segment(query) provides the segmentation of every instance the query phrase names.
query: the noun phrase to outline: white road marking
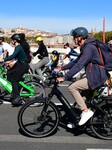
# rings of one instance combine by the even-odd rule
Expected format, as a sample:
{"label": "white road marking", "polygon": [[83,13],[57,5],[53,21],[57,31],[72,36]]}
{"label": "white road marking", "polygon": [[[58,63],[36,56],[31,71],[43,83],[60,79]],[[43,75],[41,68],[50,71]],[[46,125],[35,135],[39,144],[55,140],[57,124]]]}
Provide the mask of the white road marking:
{"label": "white road marking", "polygon": [[85,149],[88,150],[112,150],[112,149]]}
{"label": "white road marking", "polygon": [[[11,102],[3,101],[3,104],[11,104]],[[55,103],[55,105],[60,106],[63,104],[61,103]],[[70,103],[70,105],[73,105],[73,103]]]}
{"label": "white road marking", "polygon": [[3,101],[3,104],[11,104],[11,102]]}

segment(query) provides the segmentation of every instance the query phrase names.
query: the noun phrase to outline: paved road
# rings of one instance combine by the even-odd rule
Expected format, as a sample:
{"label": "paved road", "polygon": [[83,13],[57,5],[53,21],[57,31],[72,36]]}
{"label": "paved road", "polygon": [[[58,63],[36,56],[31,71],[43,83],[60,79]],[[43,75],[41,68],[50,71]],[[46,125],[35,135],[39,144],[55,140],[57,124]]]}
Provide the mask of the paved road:
{"label": "paved road", "polygon": [[[103,149],[104,150],[110,149],[112,150],[112,141],[103,140],[97,139],[93,137],[87,133],[80,133],[74,130],[69,130],[66,128],[59,127],[58,131],[53,135],[49,137],[45,138],[30,138],[23,135],[19,132],[19,128],[17,122],[17,115],[20,108],[21,107],[13,107],[9,104],[5,104],[7,103],[0,105],[0,150],[33,150],[37,149],[38,150],[57,150],[55,149],[62,150],[99,150]],[[67,87],[61,87],[63,92],[64,89],[65,96],[71,101],[72,104],[73,100],[72,98],[68,93]],[[53,99],[56,100],[56,98]]]}

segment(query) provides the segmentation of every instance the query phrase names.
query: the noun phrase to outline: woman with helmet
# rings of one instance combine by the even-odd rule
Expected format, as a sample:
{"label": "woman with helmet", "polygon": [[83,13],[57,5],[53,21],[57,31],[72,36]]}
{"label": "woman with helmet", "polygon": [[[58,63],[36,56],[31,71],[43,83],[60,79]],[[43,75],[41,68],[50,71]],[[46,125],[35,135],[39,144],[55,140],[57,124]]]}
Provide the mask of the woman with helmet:
{"label": "woman with helmet", "polygon": [[38,50],[34,53],[33,52],[33,56],[36,56],[38,53],[39,62],[38,62],[35,64],[30,64],[30,66],[34,73],[36,72],[42,79],[43,80],[44,79],[42,73],[41,68],[47,64],[48,62],[49,64],[49,61],[48,52],[46,47],[43,42],[43,38],[40,36],[36,38],[36,42],[37,42],[39,46]]}
{"label": "woman with helmet", "polygon": [[20,44],[23,48],[27,57],[29,64],[31,61],[32,56],[30,55],[32,55],[30,50],[30,46],[26,40],[25,35],[24,33],[19,33],[19,35],[21,38]]}
{"label": "woman with helmet", "polygon": [[[19,86],[19,82],[24,74],[25,73],[28,71],[29,67],[28,61],[25,53],[24,50],[20,44],[21,40],[21,38],[19,34],[14,34],[11,36],[12,44],[16,46],[15,47],[13,54],[3,60],[5,61],[8,66],[9,64],[10,69],[8,69],[7,74],[7,78],[12,84],[12,88],[11,99],[12,105],[17,106],[22,104],[20,95]],[[10,65],[12,61],[13,60],[14,60],[15,58],[16,62],[13,66]]]}
{"label": "woman with helmet", "polygon": [[[80,71],[83,67],[85,68],[86,76],[83,78],[73,83],[69,86],[69,90],[74,98],[75,100],[82,112],[80,120],[78,124],[80,126],[84,124],[93,116],[94,112],[88,108],[84,100],[84,97],[81,96],[80,91],[90,90],[90,91],[95,89],[104,84],[108,78],[105,70],[102,63],[100,58],[99,53],[95,45],[95,39],[93,38],[88,38],[88,34],[89,36],[87,29],[83,27],[79,27],[71,31],[71,34],[75,43],[80,46],[80,50],[81,52],[77,59],[73,61],[73,62],[66,65],[61,68],[58,68],[56,71],[64,70],[69,69],[69,70],[64,76],[64,77],[57,78],[58,82],[70,79],[73,76]],[[86,92],[85,92],[85,93],[89,94]]]}
{"label": "woman with helmet", "polygon": [[59,59],[60,52],[59,54],[58,51],[54,50],[53,52],[52,50],[52,59],[50,63],[49,62],[48,67],[52,70],[57,67]]}

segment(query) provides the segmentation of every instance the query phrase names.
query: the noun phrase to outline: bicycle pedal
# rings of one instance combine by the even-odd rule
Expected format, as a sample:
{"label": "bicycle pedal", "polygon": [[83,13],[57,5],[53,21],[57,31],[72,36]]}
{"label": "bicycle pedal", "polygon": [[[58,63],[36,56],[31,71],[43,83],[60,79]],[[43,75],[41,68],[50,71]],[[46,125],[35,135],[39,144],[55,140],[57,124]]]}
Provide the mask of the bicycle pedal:
{"label": "bicycle pedal", "polygon": [[72,129],[76,127],[74,123],[68,123],[67,126],[68,128]]}
{"label": "bicycle pedal", "polygon": [[23,97],[22,99],[23,103],[25,103],[31,100],[30,99],[29,97]]}

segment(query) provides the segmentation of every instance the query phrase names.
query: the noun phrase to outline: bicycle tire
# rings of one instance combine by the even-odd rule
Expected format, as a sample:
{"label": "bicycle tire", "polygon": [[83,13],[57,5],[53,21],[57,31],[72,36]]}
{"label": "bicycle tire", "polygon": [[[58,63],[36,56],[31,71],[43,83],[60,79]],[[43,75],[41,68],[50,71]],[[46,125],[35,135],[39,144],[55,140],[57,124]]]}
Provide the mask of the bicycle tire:
{"label": "bicycle tire", "polygon": [[44,85],[44,82],[40,76],[36,74],[27,74],[25,78],[24,77],[25,81],[29,81],[27,80],[30,79],[30,81],[35,81],[39,83],[40,84]]}
{"label": "bicycle tire", "polygon": [[[36,100],[32,100],[24,104],[19,111],[18,116],[18,124],[20,128],[23,133],[30,137],[40,138],[48,136],[54,133],[56,130],[58,126],[59,122],[59,114],[58,109],[57,109],[55,104],[51,102],[48,104],[45,103],[45,99],[38,100],[34,99]],[[44,114],[41,114],[43,109],[46,104],[48,106],[46,112],[45,110]]]}
{"label": "bicycle tire", "polygon": [[[44,86],[35,81],[31,81],[24,83],[27,85],[31,85],[35,90],[34,91],[34,95],[30,97],[35,97],[33,98],[37,97],[41,97],[45,98],[46,96],[46,94]],[[20,94],[25,92],[29,92],[27,90],[22,87],[20,91]]]}
{"label": "bicycle tire", "polygon": [[[104,100],[99,106],[100,110],[99,109],[95,109],[97,110],[95,111],[93,116],[90,120],[90,122],[91,126],[90,126],[92,131],[98,138],[106,140],[112,140],[112,101],[109,101],[108,99],[108,106],[107,104]],[[104,114],[103,112],[104,110]],[[109,114],[108,112],[109,110]]]}

